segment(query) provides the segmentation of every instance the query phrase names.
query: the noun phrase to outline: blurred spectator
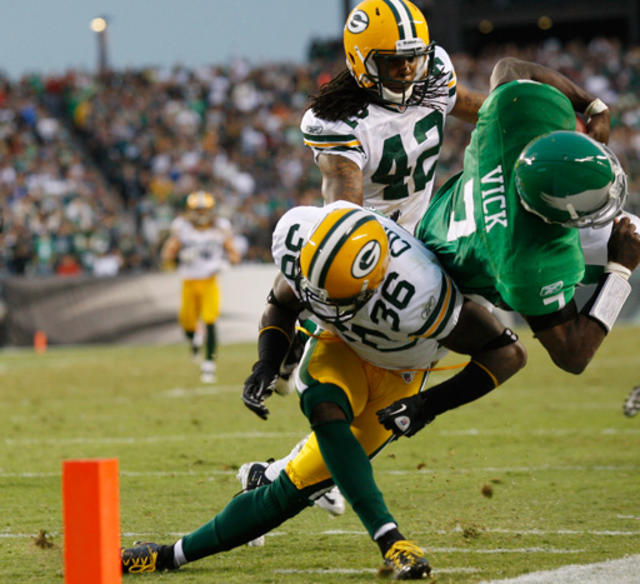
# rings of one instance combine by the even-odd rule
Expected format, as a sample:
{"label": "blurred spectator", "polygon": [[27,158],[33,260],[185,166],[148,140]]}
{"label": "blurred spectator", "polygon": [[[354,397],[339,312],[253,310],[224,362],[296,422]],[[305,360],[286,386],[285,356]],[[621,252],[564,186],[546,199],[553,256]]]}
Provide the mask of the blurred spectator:
{"label": "blurred spectator", "polygon": [[62,255],[55,269],[55,274],[62,276],[70,276],[77,275],[82,273],[82,268],[76,258],[71,254],[66,253]]}
{"label": "blurred spectator", "polygon": [[[73,256],[84,274],[114,274],[158,268],[158,252],[187,193],[200,188],[217,193],[219,213],[231,221],[245,261],[270,261],[271,232],[280,215],[295,204],[321,204],[321,178],[299,133],[299,122],[309,94],[341,67],[339,52],[316,50],[309,64],[274,63],[255,68],[242,60],[223,66],[122,71],[99,77],[75,71],[59,78],[28,77],[14,84],[0,77],[0,208],[3,224],[0,234],[0,274],[41,275],[54,273]],[[518,47],[512,44],[487,48],[478,55],[452,54],[458,74],[473,88],[486,91],[491,68],[500,57],[510,55],[547,64],[603,98],[612,108],[611,145],[630,175],[631,207],[640,212],[637,193],[640,173],[640,47],[623,48],[618,40],[599,38],[587,43],[550,40],[536,46]],[[459,168],[472,126],[450,118],[436,174],[436,187]]]}

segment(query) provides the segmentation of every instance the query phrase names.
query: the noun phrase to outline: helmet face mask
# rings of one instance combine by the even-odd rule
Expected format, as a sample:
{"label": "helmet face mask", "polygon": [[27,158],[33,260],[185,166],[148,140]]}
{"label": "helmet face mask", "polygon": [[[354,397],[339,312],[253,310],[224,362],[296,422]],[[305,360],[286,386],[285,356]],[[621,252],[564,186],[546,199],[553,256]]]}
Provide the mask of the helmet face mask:
{"label": "helmet face mask", "polygon": [[597,142],[585,134],[567,131],[557,131],[535,138],[524,148],[515,165],[515,185],[524,208],[548,223],[554,223],[569,227],[602,227],[608,224],[620,213],[627,196],[627,178],[615,154],[605,145]]}
{"label": "helmet face mask", "polygon": [[323,321],[335,324],[344,323],[351,319],[368,301],[376,290],[365,288],[361,293],[354,297],[343,299],[332,299],[328,297],[326,290],[314,287],[299,271],[296,281],[296,286],[303,303],[308,310]]}
{"label": "helmet face mask", "polygon": [[387,237],[382,226],[373,214],[362,209],[347,207],[331,211],[312,229],[308,241],[301,250],[295,284],[299,296],[305,307],[323,321],[336,324],[348,321],[368,302],[385,276],[389,255]]}
{"label": "helmet face mask", "polygon": [[[418,8],[407,0],[364,0],[352,10],[347,20],[344,31],[344,43],[347,66],[360,87],[373,93],[377,100],[385,104],[397,106],[418,105],[424,100],[433,65],[434,43],[430,43],[426,20]],[[409,74],[400,75],[391,73],[399,68],[393,64],[399,60],[410,60]]]}

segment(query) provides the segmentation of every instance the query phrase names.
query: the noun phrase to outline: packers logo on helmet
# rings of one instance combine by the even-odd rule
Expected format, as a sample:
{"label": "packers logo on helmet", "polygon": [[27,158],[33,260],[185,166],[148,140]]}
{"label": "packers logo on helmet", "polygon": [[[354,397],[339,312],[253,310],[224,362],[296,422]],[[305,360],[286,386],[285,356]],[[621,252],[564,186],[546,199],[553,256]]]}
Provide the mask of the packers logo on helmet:
{"label": "packers logo on helmet", "polygon": [[343,322],[351,318],[371,297],[384,278],[389,255],[387,237],[382,226],[373,214],[364,210],[349,207],[331,211],[314,227],[307,242],[301,250],[299,261],[300,270],[295,283],[305,307],[322,319],[329,322]]}
{"label": "packers logo on helmet", "polygon": [[206,191],[194,191],[188,196],[186,201],[187,215],[190,221],[197,227],[205,227],[209,225],[213,222],[213,209],[215,205],[215,200],[212,194]]}
{"label": "packers logo on helmet", "polygon": [[581,133],[569,131],[555,131],[534,139],[524,148],[515,165],[515,183],[522,205],[548,223],[556,223],[569,227],[601,227],[609,223],[621,210],[627,195],[627,181],[626,176],[616,156],[608,147]]}
{"label": "packers logo on helmet", "polygon": [[[374,93],[379,101],[387,104],[402,105],[413,105],[421,103],[425,95],[433,60],[432,55],[435,45],[430,42],[428,27],[425,17],[415,5],[407,0],[363,0],[351,12],[345,25],[343,38],[347,65],[359,86]],[[411,76],[399,74],[393,64],[403,60],[409,60],[413,63],[409,69]]]}

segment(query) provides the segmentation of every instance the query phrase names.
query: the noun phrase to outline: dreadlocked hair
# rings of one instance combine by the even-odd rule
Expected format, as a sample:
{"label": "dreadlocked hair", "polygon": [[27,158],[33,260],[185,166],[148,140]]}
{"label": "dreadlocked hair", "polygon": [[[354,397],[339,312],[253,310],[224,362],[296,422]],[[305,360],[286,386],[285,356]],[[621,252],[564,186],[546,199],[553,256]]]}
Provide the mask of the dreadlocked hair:
{"label": "dreadlocked hair", "polygon": [[[351,117],[361,114],[369,104],[379,104],[385,108],[385,104],[374,91],[365,89],[359,86],[349,70],[345,69],[328,82],[320,87],[319,91],[310,97],[308,109],[312,109],[316,116],[327,121],[343,121]],[[437,69],[428,79],[428,83],[415,86],[414,95],[408,100],[408,105],[413,105],[418,103],[427,104],[434,109],[442,112],[445,108],[444,102],[448,93],[449,73]]]}
{"label": "dreadlocked hair", "polygon": [[374,102],[374,95],[358,85],[350,72],[346,68],[328,82],[322,85],[317,93],[311,96],[309,106],[319,118],[329,121],[345,120],[362,112],[370,103]]}

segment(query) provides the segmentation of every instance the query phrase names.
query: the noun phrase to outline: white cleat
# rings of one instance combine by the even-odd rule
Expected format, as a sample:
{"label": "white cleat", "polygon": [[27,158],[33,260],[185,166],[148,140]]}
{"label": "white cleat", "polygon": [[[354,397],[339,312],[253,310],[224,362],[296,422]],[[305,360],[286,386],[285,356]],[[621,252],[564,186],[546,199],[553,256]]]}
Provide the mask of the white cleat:
{"label": "white cleat", "polygon": [[[252,490],[263,484],[268,484],[268,481],[265,482],[264,472],[268,465],[268,463],[258,462],[250,462],[248,463],[244,463],[239,469],[236,478],[240,481],[243,492]],[[261,536],[249,541],[246,545],[250,547],[263,547],[265,544],[265,536]]]}
{"label": "white cleat", "polygon": [[323,509],[333,516],[338,516],[344,514],[346,508],[345,499],[336,485],[332,489],[322,495],[314,501],[315,505]]}
{"label": "white cleat", "polygon": [[200,379],[202,383],[215,383],[217,379],[216,370],[216,363],[210,360],[206,360],[201,363],[200,372]]}

